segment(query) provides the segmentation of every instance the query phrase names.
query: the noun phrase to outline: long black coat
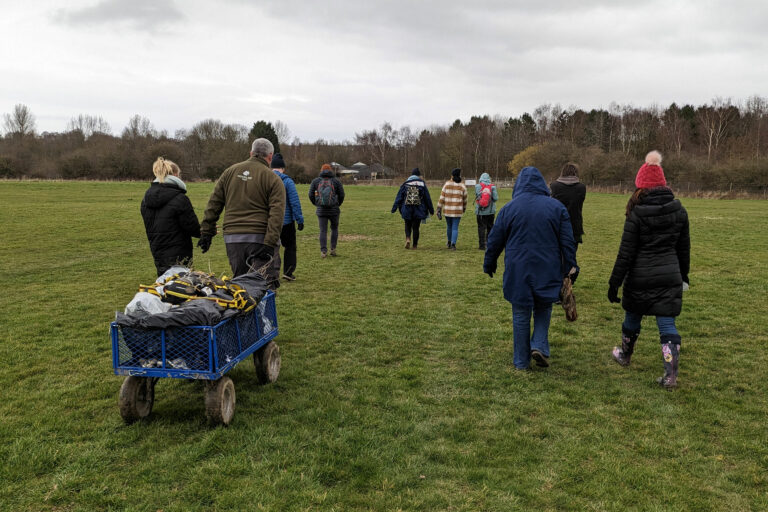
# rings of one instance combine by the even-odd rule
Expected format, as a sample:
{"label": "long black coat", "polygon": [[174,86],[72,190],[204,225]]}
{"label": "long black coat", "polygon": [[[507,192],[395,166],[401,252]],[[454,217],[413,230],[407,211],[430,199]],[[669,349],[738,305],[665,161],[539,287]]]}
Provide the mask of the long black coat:
{"label": "long black coat", "polygon": [[574,239],[578,243],[582,243],[582,235],[584,234],[583,225],[582,210],[586,192],[586,186],[582,183],[567,184],[555,181],[550,184],[551,193],[552,197],[564,204],[569,214],[572,226]]}
{"label": "long black coat", "polygon": [[163,183],[153,182],[147,191],[141,204],[141,212],[150,246],[157,270],[159,275],[176,263],[192,259],[193,247],[191,237],[200,237],[200,225],[186,192],[173,183],[169,182]]}
{"label": "long black coat", "polygon": [[649,191],[632,210],[626,220],[619,250],[610,279],[610,286],[617,288],[623,284],[622,306],[627,311],[642,315],[667,316],[679,316],[682,305],[682,282],[687,282],[690,265],[690,241],[687,211],[668,188],[654,188]]}

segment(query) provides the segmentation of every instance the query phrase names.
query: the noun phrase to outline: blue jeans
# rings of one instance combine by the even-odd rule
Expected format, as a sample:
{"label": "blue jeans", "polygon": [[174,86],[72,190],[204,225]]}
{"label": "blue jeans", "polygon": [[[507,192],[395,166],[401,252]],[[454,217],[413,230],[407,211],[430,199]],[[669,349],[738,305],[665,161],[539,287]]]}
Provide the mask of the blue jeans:
{"label": "blue jeans", "polygon": [[458,236],[458,231],[459,223],[462,217],[449,217],[447,216],[445,217],[447,229],[447,241],[454,245],[456,244]]}
{"label": "blue jeans", "polygon": [[[551,319],[552,303],[541,304],[537,302],[533,307],[517,305],[512,306],[513,311],[514,365],[517,369],[526,369],[530,366],[531,350],[536,349],[545,356],[549,357],[548,331]],[[531,336],[530,322],[532,314],[534,322],[533,333]]]}
{"label": "blue jeans", "polygon": [[[656,320],[660,335],[670,334],[673,335],[678,335],[675,323],[675,317],[656,316]],[[641,328],[641,323],[643,316],[638,314],[627,311],[625,314],[625,319],[623,323],[623,326],[626,331],[633,332],[639,332]]]}

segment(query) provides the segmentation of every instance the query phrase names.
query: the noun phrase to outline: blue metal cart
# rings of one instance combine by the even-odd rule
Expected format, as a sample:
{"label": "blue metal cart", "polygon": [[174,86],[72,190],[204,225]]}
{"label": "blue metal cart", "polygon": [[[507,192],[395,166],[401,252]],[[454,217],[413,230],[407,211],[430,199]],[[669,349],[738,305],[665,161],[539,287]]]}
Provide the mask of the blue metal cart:
{"label": "blue metal cart", "polygon": [[154,402],[154,387],[159,378],[172,378],[202,380],[206,382],[205,401],[206,413],[211,423],[229,425],[235,412],[235,391],[233,381],[224,375],[238,363],[252,354],[259,384],[273,383],[278,377],[281,363],[279,348],[273,340],[278,334],[278,328],[274,292],[269,291],[255,308],[248,312],[225,320],[214,326],[189,326],[156,330],[142,330],[110,324],[114,374],[127,376],[121,387],[118,403],[122,417],[128,424],[150,415]]}

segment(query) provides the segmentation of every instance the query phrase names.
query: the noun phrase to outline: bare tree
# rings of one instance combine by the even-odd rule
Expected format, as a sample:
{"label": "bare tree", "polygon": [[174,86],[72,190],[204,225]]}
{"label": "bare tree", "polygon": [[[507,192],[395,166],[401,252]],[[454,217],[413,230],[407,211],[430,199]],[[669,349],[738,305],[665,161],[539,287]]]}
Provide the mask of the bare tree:
{"label": "bare tree", "polygon": [[273,123],[273,127],[276,134],[279,142],[287,144],[291,137],[291,133],[288,127],[284,122],[278,120]]}
{"label": "bare tree", "polygon": [[688,122],[682,115],[681,109],[673,102],[664,112],[661,116],[662,128],[665,143],[673,148],[678,158],[681,156],[682,146],[684,138],[688,131]]}
{"label": "bare tree", "polygon": [[401,152],[402,156],[401,158],[402,170],[407,171],[409,166],[409,152],[414,146],[417,140],[416,135],[411,130],[410,126],[404,126],[394,132],[394,143],[396,148]]}
{"label": "bare tree", "polygon": [[77,116],[71,118],[67,125],[66,131],[79,131],[86,140],[95,133],[111,134],[111,126],[100,116],[95,116],[80,114]]}
{"label": "bare tree", "polygon": [[696,114],[703,131],[705,142],[707,149],[707,159],[710,163],[713,153],[716,155],[718,147],[723,139],[726,135],[730,125],[738,113],[738,110],[734,108],[730,99],[723,99],[718,97],[712,100],[712,105],[705,105],[699,108]]}
{"label": "bare tree", "polygon": [[4,114],[4,126],[7,133],[19,137],[23,137],[34,134],[36,127],[35,118],[28,107],[22,104],[16,104],[11,114]]}
{"label": "bare tree", "polygon": [[123,138],[135,140],[141,137],[157,137],[157,132],[149,119],[141,116],[137,114],[130,118],[128,124],[125,128],[122,133]]}
{"label": "bare tree", "polygon": [[760,159],[761,132],[761,126],[768,110],[768,103],[765,98],[757,95],[755,95],[746,100],[746,108],[753,120],[755,132],[755,158]]}
{"label": "bare tree", "polygon": [[356,134],[356,143],[364,147],[369,153],[373,162],[378,162],[386,166],[385,161],[390,149],[393,145],[394,139],[394,130],[390,123],[384,122],[379,129],[375,129]]}

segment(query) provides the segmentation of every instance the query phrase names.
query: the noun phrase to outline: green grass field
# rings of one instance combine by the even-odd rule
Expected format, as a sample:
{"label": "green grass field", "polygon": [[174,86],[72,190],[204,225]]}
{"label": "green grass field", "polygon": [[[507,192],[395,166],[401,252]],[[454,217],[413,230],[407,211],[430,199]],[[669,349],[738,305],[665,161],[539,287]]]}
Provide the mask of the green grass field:
{"label": "green grass field", "polygon": [[[622,309],[606,301],[607,281],[620,240],[626,196],[589,194],[584,209],[586,238],[578,253],[581,273],[576,289],[580,320],[569,325],[561,309],[553,311],[551,368],[513,373],[511,307],[502,299],[501,278],[483,275],[473,214],[462,219],[457,252],[444,250],[445,223],[433,219],[423,228],[419,251],[404,251],[401,219],[389,213],[396,188],[349,186],[343,208],[338,258],[320,259],[315,215],[300,186],[307,227],[299,236],[298,280],[281,286],[277,299],[283,369],[276,384],[260,387],[249,359],[230,372],[237,390],[237,411],[231,427],[209,427],[205,419],[202,384],[170,379],[158,381],[154,411],[149,419],[126,427],[118,414],[117,397],[122,378],[113,375],[108,325],[142,284],[156,277],[138,208],[146,183],[0,182],[0,260],[7,283],[0,299],[0,510],[132,510],[143,511],[264,510],[671,510],[768,510],[768,335],[766,331],[768,284],[768,205],[763,201],[682,200],[691,217],[692,280],[678,324],[683,339],[679,390],[667,393],[654,384],[663,367],[654,320],[647,319],[630,369],[613,364],[609,351],[619,340]],[[217,237],[209,254],[196,253],[196,268],[229,274],[223,241]],[[190,183],[190,197],[200,216],[212,186]],[[510,198],[510,190],[501,191],[502,203]]]}

